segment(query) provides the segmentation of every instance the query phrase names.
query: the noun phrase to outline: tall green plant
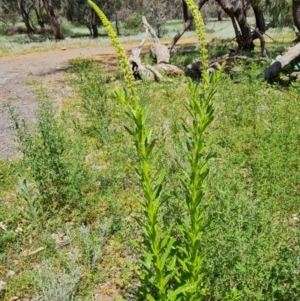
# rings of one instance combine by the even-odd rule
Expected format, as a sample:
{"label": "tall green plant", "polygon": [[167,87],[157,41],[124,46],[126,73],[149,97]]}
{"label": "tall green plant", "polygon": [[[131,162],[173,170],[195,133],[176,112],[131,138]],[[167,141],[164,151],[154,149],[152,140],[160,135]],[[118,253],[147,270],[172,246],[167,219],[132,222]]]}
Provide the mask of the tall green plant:
{"label": "tall green plant", "polygon": [[[165,173],[163,169],[158,172],[154,172],[153,168],[160,152],[154,152],[155,140],[151,139],[152,129],[147,123],[147,108],[143,108],[140,104],[135,89],[129,64],[125,53],[115,33],[106,17],[96,4],[89,0],[88,3],[96,12],[106,29],[116,49],[120,64],[125,75],[126,87],[125,94],[117,90],[116,93],[117,98],[125,105],[128,110],[126,113],[133,123],[133,128],[126,127],[127,132],[132,136],[138,156],[138,161],[136,171],[143,192],[143,196],[140,200],[141,210],[141,217],[135,218],[143,230],[145,247],[143,251],[143,258],[141,262],[144,270],[140,273],[140,277],[147,286],[141,287],[140,291],[143,297],[150,301],[159,300],[174,300],[176,294],[170,295],[168,289],[168,284],[170,280],[175,273],[174,267],[176,258],[170,259],[170,255],[175,239],[171,237],[171,229],[165,232],[163,227],[159,222],[159,210],[162,204],[161,195],[163,178]],[[159,174],[158,178],[155,174]]]}
{"label": "tall green plant", "polygon": [[182,236],[179,246],[178,260],[180,264],[180,285],[192,285],[193,289],[182,294],[181,299],[186,301],[201,300],[205,294],[203,282],[204,273],[203,264],[205,251],[202,245],[202,238],[205,225],[203,200],[205,193],[205,180],[208,174],[208,163],[211,156],[207,149],[210,141],[205,138],[205,134],[214,117],[214,105],[212,101],[221,73],[216,73],[210,77],[206,70],[207,68],[207,51],[205,47],[205,33],[203,21],[197,7],[193,1],[189,0],[185,0],[193,16],[197,31],[198,38],[200,43],[200,57],[203,67],[202,78],[200,84],[196,84],[191,81],[189,83],[190,98],[185,105],[189,113],[189,122],[183,121],[183,129],[185,133],[186,141],[184,149],[185,157],[187,161],[188,169],[182,170],[181,183],[185,198],[185,217],[178,220],[178,229]]}
{"label": "tall green plant", "polygon": [[125,92],[116,91],[117,98],[128,108],[127,114],[133,122],[133,128],[125,128],[132,137],[138,154],[138,162],[136,171],[144,196],[140,199],[141,211],[141,216],[136,219],[143,231],[144,239],[143,257],[142,261],[143,269],[140,273],[140,277],[145,286],[141,287],[142,298],[150,301],[175,300],[201,300],[203,295],[203,271],[202,264],[204,252],[200,250],[204,225],[203,211],[201,206],[204,193],[204,181],[208,172],[207,166],[210,156],[206,154],[206,142],[204,138],[204,132],[213,120],[214,108],[212,101],[220,74],[213,76],[211,81],[207,72],[207,55],[204,42],[204,24],[196,6],[193,1],[186,1],[194,17],[200,44],[200,56],[204,70],[200,86],[190,82],[189,87],[191,95],[186,106],[192,120],[191,125],[184,123],[183,127],[187,138],[185,152],[189,167],[189,171],[182,174],[182,186],[185,196],[185,211],[187,218],[178,218],[177,228],[182,236],[182,242],[174,244],[176,240],[171,233],[175,225],[164,226],[160,220],[160,209],[163,204],[161,196],[162,188],[162,183],[165,173],[164,169],[154,172],[155,163],[161,152],[155,150],[155,140],[151,139],[152,129],[147,123],[147,116],[148,110],[140,105],[134,86],[130,69],[126,56],[109,22],[103,13],[92,1],[88,0],[89,5],[96,11],[107,31],[117,51],[121,66],[124,72],[127,85]]}

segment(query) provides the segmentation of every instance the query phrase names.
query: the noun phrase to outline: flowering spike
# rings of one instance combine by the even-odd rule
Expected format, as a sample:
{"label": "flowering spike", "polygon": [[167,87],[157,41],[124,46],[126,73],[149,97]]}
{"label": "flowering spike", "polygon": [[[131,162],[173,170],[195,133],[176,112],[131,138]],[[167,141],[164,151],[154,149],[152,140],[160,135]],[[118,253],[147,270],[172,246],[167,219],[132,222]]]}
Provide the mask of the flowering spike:
{"label": "flowering spike", "polygon": [[205,46],[205,28],[203,19],[199,11],[197,6],[194,1],[195,0],[184,0],[188,6],[191,13],[194,19],[195,24],[197,32],[197,34],[200,45],[199,50],[200,48],[200,57],[203,69],[202,80],[202,84],[205,90],[207,87],[209,83],[209,77],[207,71],[207,66],[208,68],[207,61],[208,57],[207,52],[207,50]]}
{"label": "flowering spike", "polygon": [[136,104],[137,100],[137,98],[134,86],[131,69],[125,52],[116,34],[109,21],[105,15],[102,11],[93,1],[89,0],[88,1],[88,3],[92,9],[96,12],[98,16],[101,20],[116,50],[118,59],[119,59],[120,65],[124,73],[126,84],[127,82],[127,89],[130,95],[129,95],[134,105]]}

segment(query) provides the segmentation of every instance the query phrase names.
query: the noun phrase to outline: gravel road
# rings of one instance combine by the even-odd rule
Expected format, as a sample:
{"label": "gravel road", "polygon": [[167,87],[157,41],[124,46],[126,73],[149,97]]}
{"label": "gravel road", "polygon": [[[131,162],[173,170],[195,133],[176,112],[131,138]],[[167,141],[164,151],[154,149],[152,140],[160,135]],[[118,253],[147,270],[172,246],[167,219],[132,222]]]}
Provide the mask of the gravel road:
{"label": "gravel road", "polygon": [[20,116],[30,121],[34,120],[35,113],[37,106],[36,97],[31,90],[31,86],[25,83],[35,80],[48,87],[56,87],[54,101],[61,99],[64,95],[64,83],[62,80],[64,71],[67,69],[69,59],[73,59],[77,57],[95,57],[99,55],[113,54],[114,49],[111,45],[107,47],[91,47],[76,49],[54,51],[50,52],[21,55],[7,57],[0,59],[0,159],[8,158],[17,154],[15,144],[13,140],[11,125],[6,111],[2,109],[3,103],[10,102],[16,109]]}

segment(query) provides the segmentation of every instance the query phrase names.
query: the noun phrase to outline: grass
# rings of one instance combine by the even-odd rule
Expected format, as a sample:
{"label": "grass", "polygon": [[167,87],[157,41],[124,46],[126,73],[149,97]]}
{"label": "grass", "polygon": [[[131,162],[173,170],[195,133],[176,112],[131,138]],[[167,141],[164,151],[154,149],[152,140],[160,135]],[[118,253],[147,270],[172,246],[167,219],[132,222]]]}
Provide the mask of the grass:
{"label": "grass", "polygon": [[[112,92],[116,86],[122,87],[123,81],[119,74],[115,75],[116,81],[107,83],[107,75],[96,62],[78,60],[73,62],[69,76],[65,79],[74,91],[73,97],[62,102],[61,113],[55,112],[51,124],[56,126],[57,138],[64,152],[60,153],[57,160],[62,164],[61,170],[66,170],[68,181],[62,179],[60,185],[52,186],[47,182],[47,188],[55,187],[55,195],[48,189],[47,202],[44,210],[52,214],[41,217],[35,210],[41,193],[39,179],[48,179],[53,162],[44,159],[40,133],[44,130],[38,128],[27,131],[33,142],[34,154],[41,155],[34,166],[26,156],[18,160],[7,159],[0,161],[0,259],[0,279],[7,283],[0,292],[0,298],[7,301],[16,296],[22,299],[42,296],[43,300],[93,300],[96,293],[118,295],[117,291],[121,293],[123,300],[136,300],[138,282],[136,271],[139,266],[137,253],[130,241],[142,241],[141,228],[132,220],[141,207],[134,196],[140,197],[141,193],[134,169],[135,159],[134,147],[123,127],[131,125],[125,115],[122,105],[113,99]],[[287,87],[276,84],[271,85],[255,78],[265,67],[252,63],[247,65],[236,63],[236,73],[223,76],[218,85],[218,92],[215,97],[217,108],[210,131],[217,133],[210,150],[215,154],[211,162],[207,190],[205,218],[210,221],[203,237],[202,247],[206,253],[204,264],[206,274],[204,278],[207,294],[206,300],[240,300],[253,301],[262,300],[297,301],[300,293],[299,278],[300,247],[299,174],[300,83],[296,82]],[[178,197],[183,197],[179,176],[184,154],[180,146],[185,140],[181,129],[182,119],[189,124],[190,118],[183,108],[188,92],[184,78],[174,78],[172,82],[157,83],[143,82],[136,86],[142,104],[149,107],[148,123],[152,126],[157,145],[164,149],[156,164],[166,169],[164,197],[168,197],[161,218],[167,224],[172,224],[179,209]],[[191,52],[172,57],[173,61],[183,65],[197,55]],[[32,252],[41,247],[45,249],[25,257],[23,251]],[[52,109],[47,106],[40,106],[42,112],[49,114]],[[43,101],[49,97],[41,93],[38,97]],[[43,227],[39,228],[34,225],[42,219]],[[224,50],[219,46],[216,52]]]}
{"label": "grass", "polygon": [[[51,50],[60,50],[61,48],[65,48],[69,49],[83,47],[103,47],[111,45],[111,42],[105,31],[104,27],[99,27],[99,38],[95,39],[90,37],[88,29],[84,27],[76,27],[67,23],[62,26],[66,39],[57,43],[55,40],[48,40],[48,35],[43,37],[35,36],[29,36],[24,34],[16,36],[0,36],[0,57],[3,57],[14,54],[23,54],[35,52],[45,52]],[[221,22],[213,20],[209,20],[205,26],[208,33],[207,40],[234,39],[234,31],[230,20],[225,20]],[[265,41],[270,42],[275,40],[279,43],[284,43],[293,40],[295,35],[291,28],[285,28],[279,29],[277,28],[268,30],[268,34],[272,39],[267,37]],[[142,27],[132,36],[132,30],[121,28],[122,35],[119,38],[122,43],[136,43],[141,41],[144,37],[144,32]],[[166,33],[161,40],[164,42],[169,42],[170,40],[183,25],[183,20],[172,20],[165,23],[164,28]],[[196,44],[196,35],[194,31],[186,31],[183,38],[194,39]]]}

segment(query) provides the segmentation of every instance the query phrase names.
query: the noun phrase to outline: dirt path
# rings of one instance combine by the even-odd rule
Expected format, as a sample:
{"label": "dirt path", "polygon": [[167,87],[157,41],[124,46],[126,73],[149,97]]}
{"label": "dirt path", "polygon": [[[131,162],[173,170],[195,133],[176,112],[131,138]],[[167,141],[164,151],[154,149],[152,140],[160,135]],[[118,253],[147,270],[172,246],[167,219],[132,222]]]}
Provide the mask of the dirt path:
{"label": "dirt path", "polygon": [[[52,96],[51,92],[55,92],[54,101],[58,101],[63,97],[65,97],[67,92],[64,86],[63,73],[66,69],[68,65],[68,60],[78,57],[92,57],[101,56],[114,53],[114,49],[111,45],[107,47],[91,47],[76,49],[53,51],[45,53],[39,53],[6,57],[0,60],[0,159],[7,158],[16,154],[15,146],[12,135],[11,126],[7,112],[2,109],[3,103],[8,102],[12,104],[17,110],[22,118],[25,118],[30,121],[34,120],[34,116],[37,106],[36,97],[31,90],[31,86],[27,83],[35,80],[50,89],[49,94]],[[56,91],[51,91],[51,87],[55,88]]]}
{"label": "dirt path", "polygon": [[[10,56],[0,59],[0,159],[11,157],[17,153],[12,134],[11,125],[6,111],[2,110],[3,104],[7,102],[11,103],[19,113],[21,117],[30,121],[34,120],[35,113],[37,106],[36,98],[35,94],[31,91],[31,86],[27,84],[32,81],[36,81],[42,84],[42,86],[47,87],[49,94],[55,103],[67,96],[68,90],[63,80],[64,72],[68,66],[68,60],[80,57],[94,57],[95,59],[105,61],[107,57],[113,58],[115,52],[113,46],[107,46],[105,47],[89,47],[74,49],[59,50],[40,53],[34,53],[23,55]],[[124,45],[124,49],[128,52],[139,44],[139,42]],[[181,39],[177,45],[196,42],[195,39]],[[148,41],[142,51],[146,52],[152,43]]]}

